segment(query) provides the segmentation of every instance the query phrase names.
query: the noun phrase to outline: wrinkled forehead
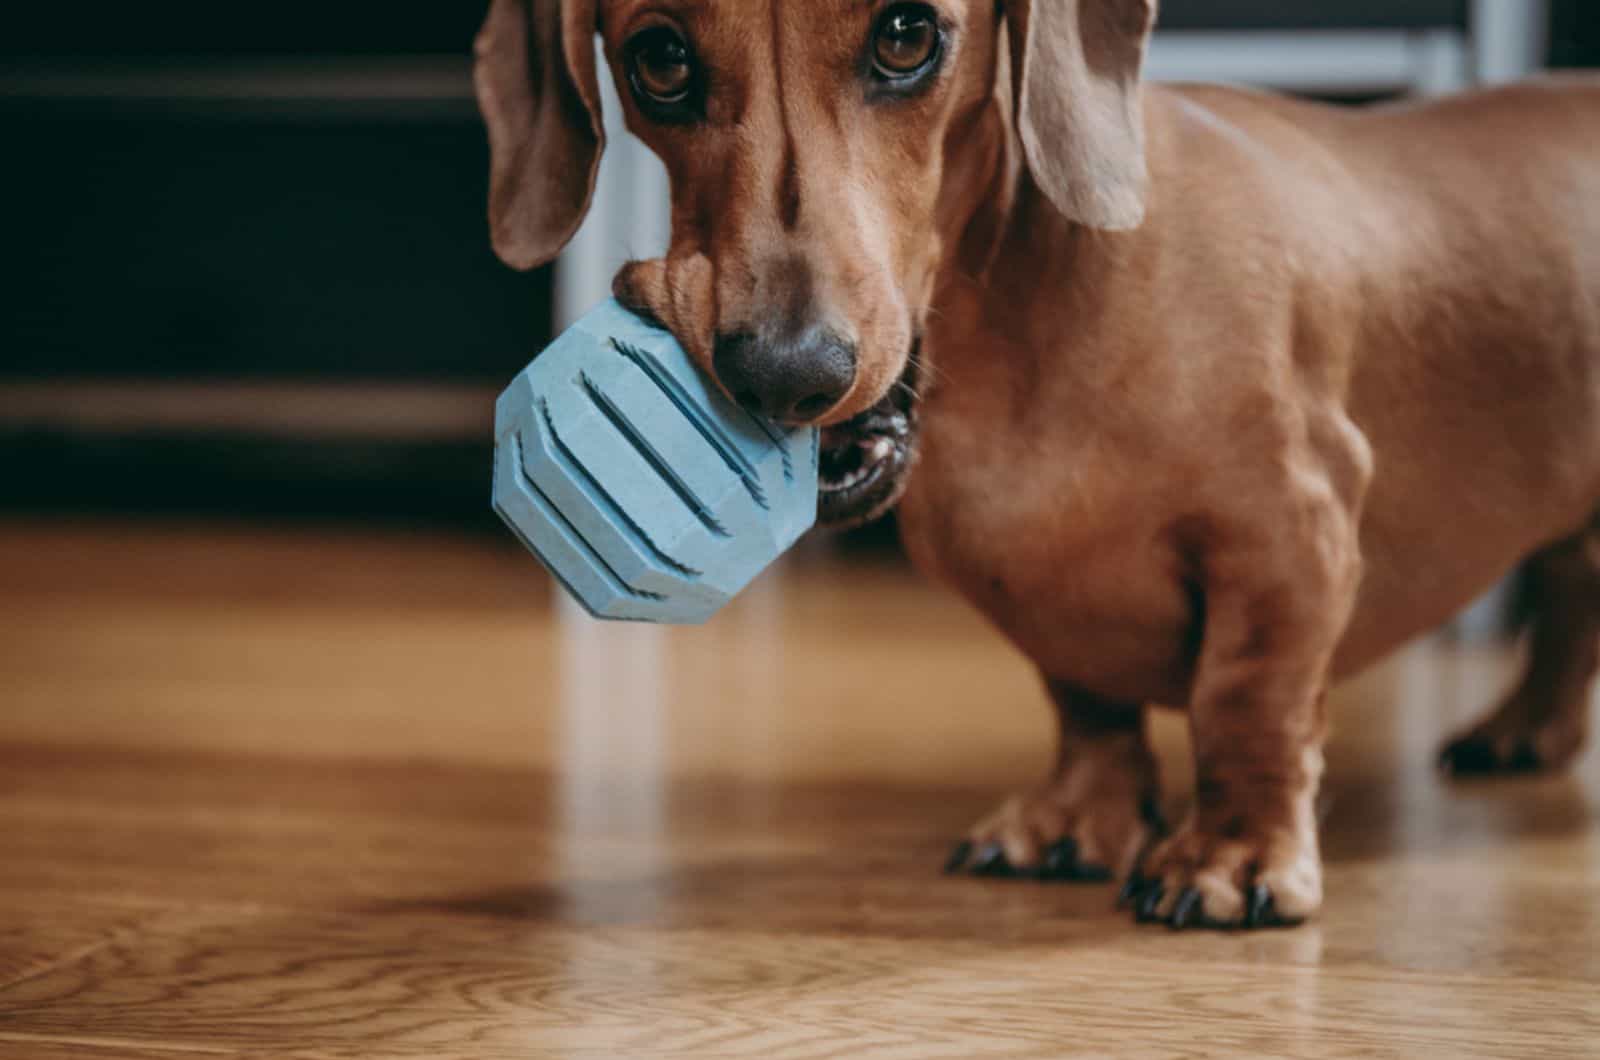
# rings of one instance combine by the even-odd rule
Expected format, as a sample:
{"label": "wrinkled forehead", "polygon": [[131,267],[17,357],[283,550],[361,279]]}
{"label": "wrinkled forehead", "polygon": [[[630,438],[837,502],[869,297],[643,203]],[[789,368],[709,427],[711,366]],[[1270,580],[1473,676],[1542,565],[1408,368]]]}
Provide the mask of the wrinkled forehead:
{"label": "wrinkled forehead", "polygon": [[[702,59],[724,66],[770,61],[782,44],[782,53],[835,58],[842,62],[854,62],[870,29],[885,11],[900,5],[904,0],[601,0],[600,11],[601,30],[609,47],[617,47],[651,24],[669,23],[684,32]],[[973,0],[927,0],[926,5],[947,18],[960,19]]]}
{"label": "wrinkled forehead", "polygon": [[785,33],[806,29],[824,35],[842,20],[870,21],[878,11],[893,5],[894,0],[601,0],[600,11],[602,26],[608,37],[614,33],[626,35],[648,22],[651,16],[673,20],[686,29],[705,32],[718,38],[732,37],[752,41],[771,38],[776,31]]}
{"label": "wrinkled forehead", "polygon": [[874,0],[667,0],[612,0],[601,5],[601,27],[608,45],[616,46],[653,23],[667,22],[682,30],[700,55],[724,63],[754,61],[771,55],[775,41],[781,41],[786,49],[826,50],[847,40],[855,42],[883,4]]}

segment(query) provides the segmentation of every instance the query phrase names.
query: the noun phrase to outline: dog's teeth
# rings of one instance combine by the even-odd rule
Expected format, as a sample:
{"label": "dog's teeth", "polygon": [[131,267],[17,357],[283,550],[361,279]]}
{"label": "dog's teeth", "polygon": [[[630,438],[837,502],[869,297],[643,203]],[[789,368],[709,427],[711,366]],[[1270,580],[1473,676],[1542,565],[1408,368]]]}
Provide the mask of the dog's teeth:
{"label": "dog's teeth", "polygon": [[857,448],[857,458],[848,469],[841,469],[836,476],[828,475],[823,477],[822,488],[828,492],[839,493],[846,492],[874,478],[894,458],[895,442],[893,438],[880,435],[874,435],[857,439],[854,444]]}
{"label": "dog's teeth", "polygon": [[853,469],[840,480],[837,489],[842,490],[848,490],[866,480],[872,474],[872,468],[864,466]]}

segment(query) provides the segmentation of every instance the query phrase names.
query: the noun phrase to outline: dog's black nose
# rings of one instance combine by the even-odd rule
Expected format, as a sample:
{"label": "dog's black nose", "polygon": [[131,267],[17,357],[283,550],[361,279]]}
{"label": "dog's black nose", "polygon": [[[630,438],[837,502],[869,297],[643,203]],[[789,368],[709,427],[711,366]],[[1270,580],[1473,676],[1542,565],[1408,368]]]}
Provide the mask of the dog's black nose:
{"label": "dog's black nose", "polygon": [[750,332],[717,336],[714,352],[714,369],[721,382],[740,404],[781,423],[803,423],[817,420],[839,403],[854,385],[858,357],[854,345],[827,331],[813,330],[794,340],[767,341]]}

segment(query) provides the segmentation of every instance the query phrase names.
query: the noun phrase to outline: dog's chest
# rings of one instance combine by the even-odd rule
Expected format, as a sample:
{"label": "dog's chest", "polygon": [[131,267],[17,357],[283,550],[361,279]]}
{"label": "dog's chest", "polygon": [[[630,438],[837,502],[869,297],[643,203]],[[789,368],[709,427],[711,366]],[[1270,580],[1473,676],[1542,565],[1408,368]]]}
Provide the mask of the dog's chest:
{"label": "dog's chest", "polygon": [[914,563],[928,575],[949,583],[977,606],[1053,679],[1074,682],[1100,695],[1176,702],[1187,686],[1198,616],[1145,478],[1110,454],[1065,439],[991,430],[974,432],[931,413],[925,425],[922,459],[899,511],[903,538]]}

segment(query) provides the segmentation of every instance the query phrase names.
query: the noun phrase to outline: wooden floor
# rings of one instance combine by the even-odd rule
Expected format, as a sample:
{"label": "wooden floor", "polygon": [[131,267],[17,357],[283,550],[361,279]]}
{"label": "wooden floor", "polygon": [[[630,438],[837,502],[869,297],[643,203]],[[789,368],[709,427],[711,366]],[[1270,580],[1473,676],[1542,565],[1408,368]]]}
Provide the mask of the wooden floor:
{"label": "wooden floor", "polygon": [[[802,556],[707,627],[688,631],[600,628],[556,608],[532,562],[498,538],[9,522],[0,536],[0,1056],[44,1060],[117,1057],[404,1058],[616,1057],[907,1058],[1005,1056],[1574,1057],[1600,1054],[1600,765],[1592,754],[1567,777],[1452,785],[1429,768],[1437,739],[1492,697],[1509,661],[1501,653],[1420,648],[1340,693],[1325,826],[1330,904],[1312,926],[1262,935],[1172,934],[1111,912],[1112,889],[942,878],[947,843],[1007,792],[1037,779],[1049,758],[1049,718],[1026,666],[957,603],[893,567]],[[1177,809],[1188,781],[1179,723],[1158,726]]]}

